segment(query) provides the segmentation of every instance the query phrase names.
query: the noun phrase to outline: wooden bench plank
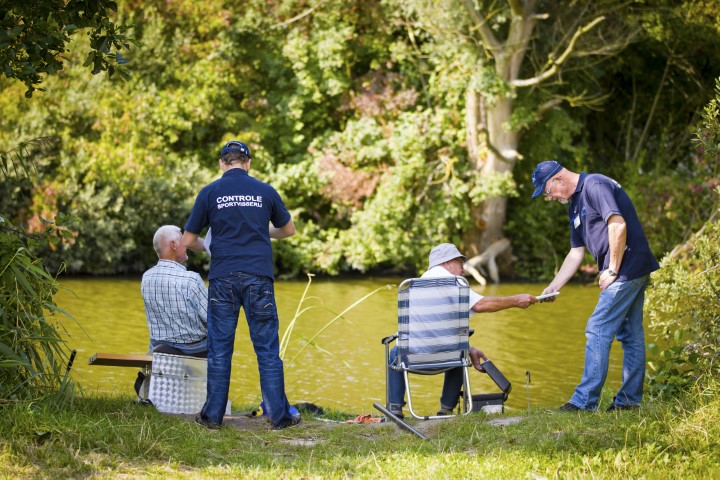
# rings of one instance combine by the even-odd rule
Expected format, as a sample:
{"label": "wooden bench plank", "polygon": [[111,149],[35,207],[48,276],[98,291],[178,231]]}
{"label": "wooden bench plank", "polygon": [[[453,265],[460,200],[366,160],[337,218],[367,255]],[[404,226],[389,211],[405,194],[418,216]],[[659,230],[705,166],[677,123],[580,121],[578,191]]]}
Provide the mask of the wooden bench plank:
{"label": "wooden bench plank", "polygon": [[108,366],[131,367],[145,367],[152,364],[152,355],[140,354],[122,354],[100,353],[96,353],[89,358],[89,365]]}

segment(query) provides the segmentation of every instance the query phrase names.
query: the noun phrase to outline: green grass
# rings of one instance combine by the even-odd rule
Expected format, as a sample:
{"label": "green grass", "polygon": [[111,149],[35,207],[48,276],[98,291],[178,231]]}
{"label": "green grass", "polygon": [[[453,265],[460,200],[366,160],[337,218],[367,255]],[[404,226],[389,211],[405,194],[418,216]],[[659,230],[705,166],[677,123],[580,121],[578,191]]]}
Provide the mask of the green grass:
{"label": "green grass", "polygon": [[321,421],[305,416],[302,425],[281,431],[270,431],[260,418],[248,421],[249,429],[227,426],[215,431],[206,430],[186,418],[160,414],[151,407],[136,405],[130,397],[77,398],[72,408],[61,412],[35,405],[6,404],[0,407],[0,476],[12,478],[94,478],[105,477],[138,478],[577,478],[720,478],[720,389],[719,385],[671,402],[647,402],[640,410],[611,413],[559,413],[549,410],[521,411],[522,421],[502,427],[487,423],[491,419],[504,417],[479,414],[449,420],[412,422],[430,438],[427,442],[390,424],[348,425]]}

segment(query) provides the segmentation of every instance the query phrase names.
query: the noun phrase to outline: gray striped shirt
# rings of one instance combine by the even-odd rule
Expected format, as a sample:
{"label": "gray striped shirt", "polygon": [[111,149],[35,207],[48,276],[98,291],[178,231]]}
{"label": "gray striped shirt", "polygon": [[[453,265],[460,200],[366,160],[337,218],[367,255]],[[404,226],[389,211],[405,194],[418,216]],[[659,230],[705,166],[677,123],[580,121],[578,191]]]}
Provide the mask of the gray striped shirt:
{"label": "gray striped shirt", "polygon": [[146,316],[150,333],[151,347],[159,341],[182,344],[194,343],[205,338],[207,334],[207,287],[198,273],[190,272],[182,265],[173,261],[160,259],[156,266],[146,271],[143,275],[141,285],[141,292],[143,296]]}

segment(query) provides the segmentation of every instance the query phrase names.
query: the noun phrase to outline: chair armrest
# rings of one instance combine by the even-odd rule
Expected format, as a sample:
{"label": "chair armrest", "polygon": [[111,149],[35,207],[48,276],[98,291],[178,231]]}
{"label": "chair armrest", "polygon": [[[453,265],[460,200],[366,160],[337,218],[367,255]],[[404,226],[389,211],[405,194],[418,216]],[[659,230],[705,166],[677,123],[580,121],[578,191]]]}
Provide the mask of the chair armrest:
{"label": "chair armrest", "polygon": [[394,334],[383,338],[381,342],[386,345],[390,343],[398,338],[398,334]]}

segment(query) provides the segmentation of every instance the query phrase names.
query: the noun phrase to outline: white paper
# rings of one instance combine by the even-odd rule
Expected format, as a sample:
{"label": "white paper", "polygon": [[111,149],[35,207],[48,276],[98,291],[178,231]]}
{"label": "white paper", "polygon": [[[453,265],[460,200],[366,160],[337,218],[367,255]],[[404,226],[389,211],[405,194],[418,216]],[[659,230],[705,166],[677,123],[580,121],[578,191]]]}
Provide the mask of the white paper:
{"label": "white paper", "polygon": [[555,293],[550,293],[542,295],[536,296],[537,300],[541,300],[559,295],[560,292],[553,292]]}

